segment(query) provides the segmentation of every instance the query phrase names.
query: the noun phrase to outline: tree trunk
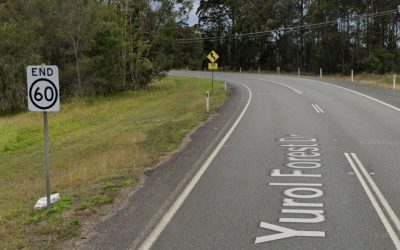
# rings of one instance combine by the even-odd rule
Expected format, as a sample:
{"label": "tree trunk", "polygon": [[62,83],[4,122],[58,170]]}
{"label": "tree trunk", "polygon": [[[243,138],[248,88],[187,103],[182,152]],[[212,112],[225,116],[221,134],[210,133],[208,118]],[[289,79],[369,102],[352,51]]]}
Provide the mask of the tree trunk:
{"label": "tree trunk", "polygon": [[80,70],[79,57],[78,52],[79,46],[79,42],[75,41],[73,41],[74,51],[76,63],[76,67],[78,83],[79,92],[80,96],[83,96],[82,86],[81,81]]}

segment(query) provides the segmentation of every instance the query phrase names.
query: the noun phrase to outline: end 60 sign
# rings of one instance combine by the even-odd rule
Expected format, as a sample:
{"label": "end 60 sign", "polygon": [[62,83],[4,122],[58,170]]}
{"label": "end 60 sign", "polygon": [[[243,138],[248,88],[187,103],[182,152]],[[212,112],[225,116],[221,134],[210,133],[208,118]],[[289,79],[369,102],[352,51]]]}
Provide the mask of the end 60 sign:
{"label": "end 60 sign", "polygon": [[28,103],[28,107],[29,111],[40,112],[58,112],[60,108],[59,80],[58,68],[59,67],[55,66],[42,65],[44,66],[27,66]]}
{"label": "end 60 sign", "polygon": [[[38,112],[43,112],[44,130],[45,165],[46,185],[46,207],[50,207],[51,203],[50,180],[50,164],[49,149],[48,126],[48,112],[58,112],[60,108],[59,79],[58,66],[39,65],[41,66],[27,66],[27,81],[28,103],[28,107],[29,111]],[[41,200],[39,198],[38,204]]]}

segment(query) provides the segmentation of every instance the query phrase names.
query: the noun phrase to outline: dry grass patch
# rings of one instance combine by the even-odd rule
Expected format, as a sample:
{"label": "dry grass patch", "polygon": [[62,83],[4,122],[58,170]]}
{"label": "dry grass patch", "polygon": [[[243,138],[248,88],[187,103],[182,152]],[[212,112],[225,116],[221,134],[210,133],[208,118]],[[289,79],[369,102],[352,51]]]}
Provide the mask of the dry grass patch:
{"label": "dry grass patch", "polygon": [[[357,83],[364,84],[372,86],[381,88],[392,89],[393,81],[393,73],[381,74],[383,75],[366,73],[356,74],[355,72],[354,78],[354,82]],[[351,75],[335,74],[331,74],[329,75],[324,75],[323,78],[325,79],[338,80],[351,81]],[[301,76],[310,77],[316,77],[316,79],[319,79],[319,75],[307,72],[303,72]],[[285,72],[281,75],[297,76],[297,72]],[[400,77],[398,74],[397,79],[396,90],[400,90]],[[276,74],[276,72],[268,72],[271,74]]]}
{"label": "dry grass patch", "polygon": [[[387,74],[379,75],[373,74],[363,73],[361,74],[355,74],[354,77],[354,82],[357,83],[365,84],[376,87],[391,89],[393,84],[393,74]],[[325,77],[328,79],[335,79],[351,81],[351,76],[338,75],[329,75]],[[397,83],[400,83],[400,79],[397,79]],[[396,89],[400,89],[397,85],[396,84]]]}

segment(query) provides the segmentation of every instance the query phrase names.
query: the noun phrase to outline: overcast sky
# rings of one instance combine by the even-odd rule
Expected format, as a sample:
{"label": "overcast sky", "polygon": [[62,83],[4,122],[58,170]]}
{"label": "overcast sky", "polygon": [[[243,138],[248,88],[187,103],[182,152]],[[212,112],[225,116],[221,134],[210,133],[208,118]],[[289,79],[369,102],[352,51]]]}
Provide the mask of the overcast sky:
{"label": "overcast sky", "polygon": [[201,0],[193,0],[193,9],[189,16],[189,20],[188,21],[189,25],[191,25],[191,26],[195,24],[197,24],[198,20],[197,16],[196,15],[197,8],[199,7],[199,1]]}

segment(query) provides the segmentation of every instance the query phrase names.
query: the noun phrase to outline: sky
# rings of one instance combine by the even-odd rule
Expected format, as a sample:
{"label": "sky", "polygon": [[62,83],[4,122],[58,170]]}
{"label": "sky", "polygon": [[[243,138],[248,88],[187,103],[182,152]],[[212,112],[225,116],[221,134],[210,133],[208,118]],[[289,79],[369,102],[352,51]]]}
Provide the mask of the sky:
{"label": "sky", "polygon": [[194,26],[193,25],[197,24],[198,20],[198,19],[196,15],[197,8],[199,7],[199,1],[201,0],[193,0],[193,9],[189,15],[189,19],[188,22],[190,26]]}

